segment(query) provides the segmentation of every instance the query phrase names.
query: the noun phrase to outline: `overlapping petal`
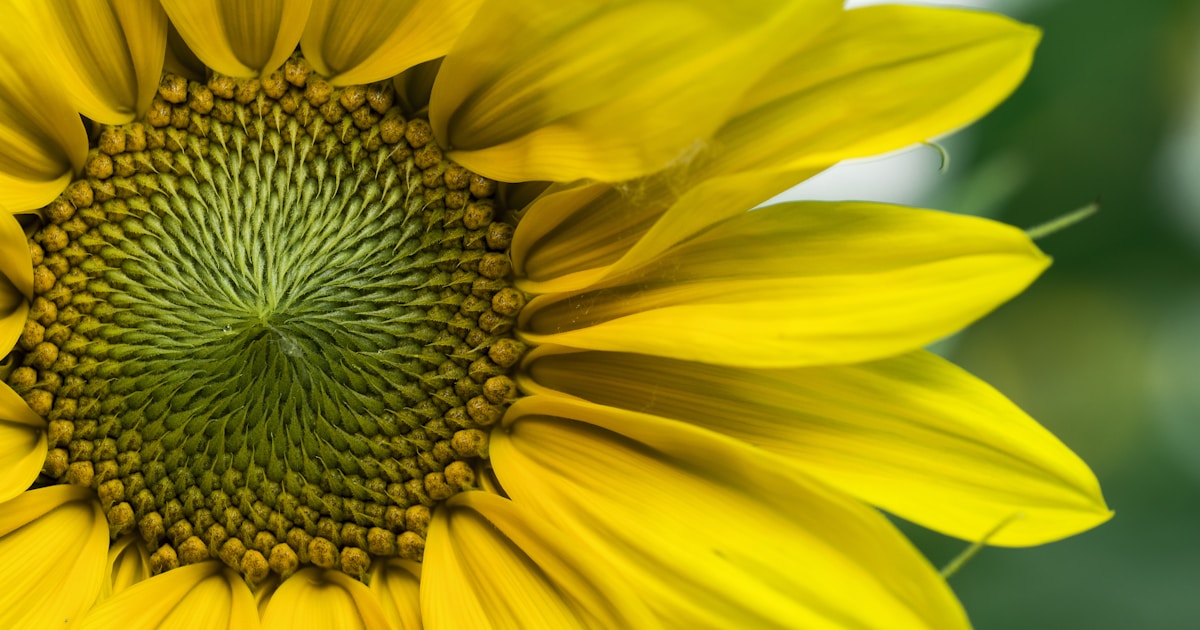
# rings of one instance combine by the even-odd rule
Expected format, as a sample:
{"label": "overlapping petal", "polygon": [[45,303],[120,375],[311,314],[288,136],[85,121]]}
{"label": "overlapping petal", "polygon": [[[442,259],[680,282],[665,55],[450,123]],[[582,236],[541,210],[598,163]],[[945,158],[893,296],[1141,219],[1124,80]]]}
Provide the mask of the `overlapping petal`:
{"label": "overlapping petal", "polygon": [[[680,423],[629,417],[619,411],[548,396],[534,396],[517,401],[506,418],[507,431],[494,432],[491,451],[498,476],[518,506],[568,532],[595,556],[611,560],[616,576],[638,592],[661,618],[678,627],[959,628],[968,625],[960,607],[931,566],[877,512],[759,459],[751,447]],[[599,426],[629,434],[628,439]]]}
{"label": "overlapping petal", "polygon": [[46,421],[29,408],[24,400],[5,384],[0,384],[0,503],[16,497],[28,489],[36,478],[43,465],[46,456],[48,440],[46,430]]}
{"label": "overlapping petal", "polygon": [[[739,111],[687,165],[586,200],[561,195],[540,201],[531,210],[538,215],[539,231],[522,235],[514,242],[514,262],[534,280],[555,282],[530,287],[535,290],[566,290],[616,271],[608,266],[620,260],[619,266],[635,265],[668,246],[746,208],[756,206],[802,180],[842,160],[873,155],[924,141],[959,127],[987,113],[1014,89],[1026,72],[1039,35],[1035,29],[992,14],[918,7],[878,6],[846,12],[832,28],[777,66],[738,103]],[[615,238],[596,224],[613,215],[636,215]],[[588,252],[586,259],[570,252]]]}
{"label": "overlapping petal", "polygon": [[102,586],[100,597],[101,602],[122,591],[151,577],[149,558],[143,546],[139,543],[134,535],[127,535],[112,542],[108,552],[107,577]]}
{"label": "overlapping petal", "polygon": [[95,600],[103,583],[108,539],[108,524],[93,492],[78,486],[58,485],[26,492],[0,506],[0,557],[4,557],[4,569],[0,574],[0,628],[44,628],[60,626],[77,620]]}
{"label": "overlapping petal", "polygon": [[262,619],[262,629],[267,630],[289,630],[293,628],[304,627],[372,630],[376,628],[387,628],[388,622],[380,603],[366,585],[339,571],[311,567],[302,569],[285,580],[271,596]]}
{"label": "overlapping petal", "polygon": [[878,204],[809,202],[779,205],[742,214],[668,250],[644,266],[584,291],[538,296],[522,312],[522,336],[530,342],[599,350],[628,351],[718,364],[769,367],[851,363],[897,354],[926,344],[958,330],[1024,289],[1049,263],[1021,230],[983,219]]}
{"label": "overlapping petal", "polygon": [[12,215],[0,216],[0,351],[7,352],[12,349],[24,329],[33,293],[33,271],[27,238],[19,224]]}
{"label": "overlapping petal", "polygon": [[559,392],[598,404],[675,419],[747,442],[778,456],[778,465],[794,467],[854,496],[922,525],[969,540],[980,540],[1002,522],[1011,521],[987,540],[992,545],[1025,545],[1046,543],[1093,527],[1110,517],[1094,476],[1084,463],[1058,440],[992,388],[944,360],[924,352],[855,365],[777,370],[755,370],[706,365],[638,355],[597,352],[542,352],[531,356],[522,385],[532,392]]}
{"label": "overlapping petal", "polygon": [[848,11],[813,44],[776,67],[767,79],[752,88],[740,104],[741,113],[722,128],[715,139],[716,156],[696,177],[754,169],[789,170],[822,168],[848,158],[875,155],[920,142],[962,126],[986,114],[1013,91],[1027,72],[1040,35],[1038,29],[990,13],[905,6],[874,6]]}
{"label": "overlapping petal", "polygon": [[315,0],[300,44],[305,55],[316,71],[327,77],[335,85],[363,84],[390,78],[420,63],[443,56],[467,26],[482,0]]}
{"label": "overlapping petal", "polygon": [[299,42],[308,18],[312,0],[258,0],[250,3],[238,0],[160,0],[175,27],[194,53],[209,67],[225,75],[242,78],[252,78],[277,70],[292,53]]}
{"label": "overlapping petal", "polygon": [[420,630],[423,626],[420,602],[421,563],[397,558],[376,559],[373,565],[369,585],[391,627],[396,630]]}
{"label": "overlapping petal", "polygon": [[163,64],[167,32],[167,17],[158,3],[135,0],[83,1],[75,0],[47,0],[27,7],[38,26],[36,30],[49,43],[38,46],[57,74],[54,79],[78,110],[91,119],[108,124],[125,124],[147,110],[158,86]]}
{"label": "overlapping petal", "polygon": [[451,150],[449,156],[473,171],[504,181],[596,179],[615,182],[655,171],[702,145],[727,117],[742,93],[774,64],[798,48],[837,15],[839,3],[822,0],[802,3],[778,1],[734,5],[726,2],[633,2],[604,5],[576,1],[543,0],[529,4],[487,3],[447,57],[433,90],[429,119],[441,144]]}
{"label": "overlapping petal", "polygon": [[86,133],[75,109],[59,92],[59,88],[45,72],[44,64],[30,54],[32,25],[26,20],[0,32],[0,206],[11,212],[23,212],[42,207],[62,192],[76,171],[82,169],[88,147]]}
{"label": "overlapping petal", "polygon": [[529,518],[508,500],[481,491],[458,494],[435,512],[428,537],[421,588],[425,623],[432,627],[461,628],[491,628],[530,627],[561,628],[611,627],[648,628],[657,625],[641,601],[609,572],[603,560],[580,552],[564,535]]}
{"label": "overlapping petal", "polygon": [[89,611],[78,626],[85,629],[123,630],[127,628],[178,628],[223,630],[233,628],[252,630],[258,627],[258,615],[251,592],[238,574],[219,561],[208,561],[174,569],[124,589]]}

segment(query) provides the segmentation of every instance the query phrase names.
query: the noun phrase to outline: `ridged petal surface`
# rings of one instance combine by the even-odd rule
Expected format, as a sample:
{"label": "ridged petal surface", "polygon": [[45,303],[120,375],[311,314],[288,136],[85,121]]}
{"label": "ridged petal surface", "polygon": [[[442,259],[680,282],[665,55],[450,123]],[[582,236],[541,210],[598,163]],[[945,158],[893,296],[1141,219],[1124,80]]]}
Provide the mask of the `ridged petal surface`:
{"label": "ridged petal surface", "polygon": [[151,573],[148,554],[135,535],[127,535],[111,543],[108,554],[107,577],[103,585],[100,597],[101,602],[122,591],[151,577]]}
{"label": "ridged petal surface", "polygon": [[388,627],[388,622],[380,603],[366,585],[337,570],[326,570],[310,567],[301,570],[284,580],[277,590],[272,594],[262,618],[262,629],[267,630],[289,630],[302,627],[325,628],[332,630],[371,630]]}
{"label": "ridged petal surface", "polygon": [[530,342],[599,350],[626,351],[719,364],[764,367],[852,363],[906,352],[959,330],[1024,289],[1050,262],[1021,231],[1009,226],[977,218],[880,204],[807,202],[778,205],[740,214],[670,249],[643,266],[584,291],[538,296],[521,313],[520,333]]}
{"label": "ridged petal surface", "polygon": [[712,0],[697,2],[657,1],[598,4],[571,0],[542,0],[534,2],[485,4],[445,60],[433,90],[429,117],[440,144],[451,149],[449,157],[476,172],[504,181],[597,179],[616,182],[660,169],[700,145],[720,126],[747,88],[837,15],[839,3],[827,1],[801,2],[776,1],[736,4]]}
{"label": "ridged petal surface", "polygon": [[295,49],[305,28],[312,0],[258,0],[251,2],[236,0],[160,0],[175,27],[194,53],[210,68],[232,77],[252,78],[277,70]]}
{"label": "ridged petal surface", "polygon": [[88,147],[86,134],[77,112],[66,98],[40,58],[29,53],[45,43],[35,41],[37,28],[24,11],[15,10],[10,13],[12,23],[0,32],[0,207],[11,212],[24,212],[39,208],[55,198],[69,183],[75,171],[82,169]]}
{"label": "ridged petal surface", "polygon": [[628,354],[595,352],[565,353],[544,352],[527,366],[524,387],[533,391],[555,391],[599,404],[674,419],[736,438],[776,455],[780,466],[789,466],[899,516],[947,534],[977,542],[1003,522],[1009,521],[988,540],[988,544],[1020,546],[1049,542],[1093,527],[1110,518],[1097,482],[1088,467],[1061,442],[991,387],[941,358],[921,351],[865,364],[778,370],[749,370]]}
{"label": "ridged petal surface", "polygon": [[22,398],[6,384],[0,384],[0,502],[7,501],[25,492],[37,477],[45,461],[47,450],[46,422],[29,407]]}
{"label": "ridged petal surface", "polygon": [[67,485],[57,485],[26,492],[0,506],[0,557],[4,557],[4,569],[0,574],[0,628],[51,628],[79,619],[95,600],[103,583],[108,541],[108,524],[94,493],[88,489]]}
{"label": "ridged petal surface", "polygon": [[654,618],[628,587],[615,580],[604,562],[580,552],[574,542],[559,532],[530,518],[511,502],[494,494],[470,492],[457,495],[435,510],[427,541],[421,587],[422,606],[426,627],[433,629],[472,628],[652,628]]}
{"label": "ridged petal surface", "polygon": [[482,0],[315,0],[301,42],[304,54],[318,73],[328,77],[334,85],[362,84],[390,78],[420,63],[445,55],[469,23]]}
{"label": "ridged petal surface", "polygon": [[376,559],[373,564],[369,585],[391,627],[396,630],[421,630],[423,626],[420,602],[420,589],[421,563],[398,558]]}
{"label": "ridged petal surface", "polygon": [[[754,456],[754,450],[727,438],[668,421],[649,423],[608,408],[592,408],[560,398],[543,396],[521,399],[506,418],[507,431],[493,432],[491,454],[499,478],[517,505],[569,533],[581,548],[612,564],[616,577],[640,594],[666,624],[674,627],[931,628],[966,628],[966,619],[949,589],[919,554],[879,514],[799,476],[786,474]],[[597,423],[637,434],[638,442],[597,427]],[[564,419],[575,416],[589,424]]]}
{"label": "ridged petal surface", "polygon": [[85,629],[122,630],[130,628],[187,628],[191,630],[224,630],[233,628],[251,630],[259,627],[253,596],[243,580],[236,572],[217,561],[207,561],[174,569],[124,589],[89,611],[78,627]]}
{"label": "ridged petal surface", "polygon": [[158,3],[139,0],[83,1],[79,0],[48,0],[29,7],[41,33],[50,44],[41,46],[56,74],[55,81],[84,116],[109,124],[125,124],[147,110],[159,84],[166,44],[167,17]]}

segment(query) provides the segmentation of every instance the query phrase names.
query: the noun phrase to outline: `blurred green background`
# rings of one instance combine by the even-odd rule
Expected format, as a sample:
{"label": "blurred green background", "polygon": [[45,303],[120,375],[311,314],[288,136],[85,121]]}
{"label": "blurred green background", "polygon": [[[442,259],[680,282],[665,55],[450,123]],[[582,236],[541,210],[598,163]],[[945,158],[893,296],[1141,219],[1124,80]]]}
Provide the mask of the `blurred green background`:
{"label": "blurred green background", "polygon": [[[968,133],[969,156],[953,151],[952,169],[961,174],[933,191],[934,207],[987,214],[1025,228],[1100,198],[1101,212],[1089,220],[1038,242],[1056,263],[1028,292],[964,333],[948,352],[952,358],[1005,392],[1090,463],[1116,516],[1100,528],[1068,540],[1035,549],[986,549],[950,580],[979,630],[1017,628],[1200,629],[1200,2],[1193,0],[1065,0],[1032,3],[998,0],[989,7],[1042,27],[1045,34],[1028,79],[1012,98]],[[962,543],[914,533],[924,549],[940,564],[961,550]]]}
{"label": "blurred green background", "polygon": [[[939,349],[997,387],[1055,433],[1091,465],[1116,516],[1102,527],[1065,541],[1029,549],[986,548],[950,580],[978,630],[1039,629],[1200,629],[1200,0],[963,0],[938,3],[991,9],[1043,28],[1044,36],[1028,79],[1008,101],[979,123],[942,141],[952,157],[947,173],[938,175],[939,156],[927,147],[842,168],[795,192],[806,198],[873,198],[988,216],[1029,228],[1101,198],[1098,215],[1038,242],[1056,263],[1031,289]],[[906,526],[913,538],[939,567],[963,550],[965,543]]]}

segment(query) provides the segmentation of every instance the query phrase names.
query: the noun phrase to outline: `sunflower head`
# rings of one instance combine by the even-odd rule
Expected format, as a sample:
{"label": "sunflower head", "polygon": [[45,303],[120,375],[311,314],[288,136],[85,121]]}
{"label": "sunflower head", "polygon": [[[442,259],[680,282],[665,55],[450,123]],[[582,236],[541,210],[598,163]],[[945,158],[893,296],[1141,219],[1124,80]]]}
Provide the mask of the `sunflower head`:
{"label": "sunflower head", "polygon": [[966,540],[1034,545],[1091,527],[1109,516],[1090,471],[1063,446],[992,389],[919,348],[978,318],[1028,285],[1049,262],[1021,231],[987,221],[887,205],[798,203],[745,211],[839,160],[893,150],[966,123],[991,109],[1025,74],[1037,32],[988,14],[895,7],[843,11],[839,2],[540,2],[316,0],[78,3],[14,4],[21,28],[0,35],[0,228],[0,347],[0,468],[0,552],[18,560],[0,574],[15,593],[41,596],[37,607],[3,607],[0,620],[18,627],[83,616],[83,624],[289,626],[357,621],[364,627],[650,627],[662,624],[962,627],[967,621],[945,582],[872,505]]}

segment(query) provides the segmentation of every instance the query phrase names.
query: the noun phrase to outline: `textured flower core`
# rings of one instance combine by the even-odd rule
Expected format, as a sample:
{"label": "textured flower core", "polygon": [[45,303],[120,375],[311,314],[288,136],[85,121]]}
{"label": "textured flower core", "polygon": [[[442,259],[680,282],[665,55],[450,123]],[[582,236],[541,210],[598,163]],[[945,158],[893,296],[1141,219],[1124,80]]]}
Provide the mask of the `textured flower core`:
{"label": "textured flower core", "polygon": [[334,89],[297,56],[261,82],[213,76],[205,85],[167,74],[144,121],[99,129],[83,175],[42,212],[42,222],[29,228],[36,291],[28,323],[8,362],[7,381],[51,426],[46,476],[97,490],[114,537],[135,532],[147,543],[155,573],[216,556],[255,582],[312,564],[362,577],[374,556],[421,557],[431,506],[473,485],[486,447],[486,427],[496,422],[516,393],[508,373],[524,351],[509,331],[526,298],[509,285],[508,249],[513,229],[492,200],[496,184],[443,159],[425,119],[406,119],[394,104],[391,82]]}

